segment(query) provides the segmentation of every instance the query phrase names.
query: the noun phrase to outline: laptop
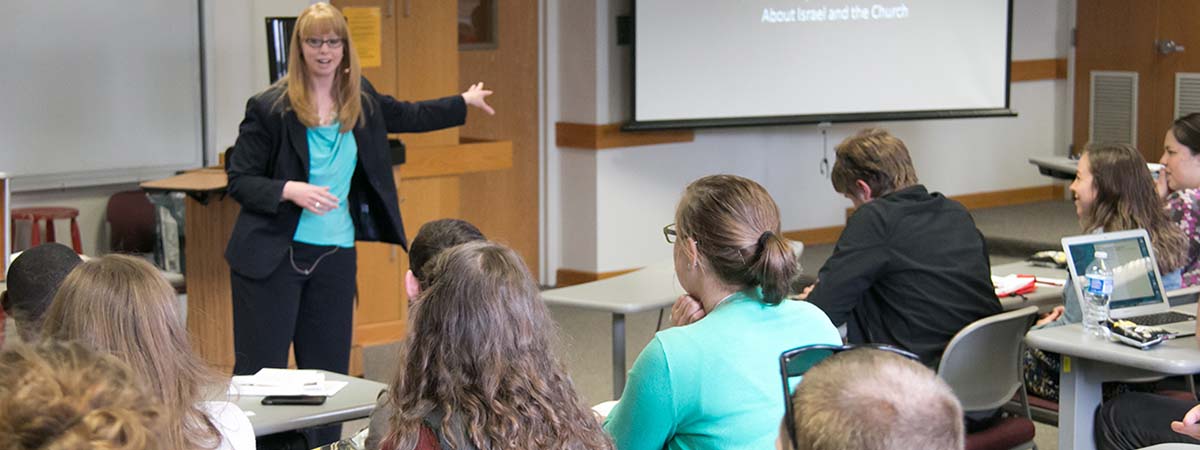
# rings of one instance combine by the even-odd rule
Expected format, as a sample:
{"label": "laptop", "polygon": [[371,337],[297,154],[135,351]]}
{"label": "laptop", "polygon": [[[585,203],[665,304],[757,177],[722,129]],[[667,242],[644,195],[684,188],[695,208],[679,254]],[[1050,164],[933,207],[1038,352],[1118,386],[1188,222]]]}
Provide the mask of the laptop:
{"label": "laptop", "polygon": [[1083,273],[1092,262],[1096,251],[1107,252],[1107,263],[1114,276],[1114,285],[1109,304],[1109,318],[1129,320],[1141,325],[1159,326],[1178,336],[1195,335],[1195,316],[1178,312],[1170,311],[1170,305],[1166,291],[1162,288],[1162,279],[1148,234],[1144,229],[1067,237],[1061,240],[1067,257],[1069,272],[1074,279],[1073,288],[1078,298],[1083,299]]}

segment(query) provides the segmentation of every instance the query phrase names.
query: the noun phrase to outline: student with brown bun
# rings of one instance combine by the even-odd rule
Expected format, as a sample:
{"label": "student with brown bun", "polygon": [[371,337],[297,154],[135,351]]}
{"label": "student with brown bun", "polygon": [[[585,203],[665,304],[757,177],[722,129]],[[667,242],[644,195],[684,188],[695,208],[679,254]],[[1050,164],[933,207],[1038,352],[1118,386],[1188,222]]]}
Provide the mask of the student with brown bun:
{"label": "student with brown bun", "polygon": [[687,294],[679,300],[693,306],[701,313],[692,323],[658,332],[635,361],[622,396],[606,418],[605,427],[621,450],[772,448],[784,404],[780,395],[778,358],[783,351],[806,344],[841,344],[841,337],[826,315],[812,304],[785,299],[799,269],[790,241],[782,236],[778,207],[766,190],[757,182],[731,174],[702,177],[687,186],[675,212],[675,223],[664,229],[665,237],[673,245],[675,273]]}

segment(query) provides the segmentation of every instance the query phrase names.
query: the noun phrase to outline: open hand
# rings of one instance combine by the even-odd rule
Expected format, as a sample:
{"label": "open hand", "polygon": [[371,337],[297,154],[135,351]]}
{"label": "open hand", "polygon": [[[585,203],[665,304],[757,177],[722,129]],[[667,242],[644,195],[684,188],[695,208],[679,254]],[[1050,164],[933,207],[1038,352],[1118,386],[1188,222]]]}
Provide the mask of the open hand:
{"label": "open hand", "polygon": [[329,187],[313,185],[308,183],[297,181],[289,181],[285,183],[282,196],[284,200],[288,200],[301,207],[315,214],[321,215],[338,207],[339,199],[331,193]]}
{"label": "open hand", "polygon": [[461,94],[466,104],[481,109],[490,115],[494,115],[495,113],[494,109],[487,104],[485,100],[486,97],[492,95],[493,91],[483,89],[483,83],[479,82],[470,86],[468,90]]}
{"label": "open hand", "polygon": [[698,300],[686,294],[680,296],[672,306],[671,319],[674,326],[684,326],[693,323],[702,319],[706,314],[699,300]]}
{"label": "open hand", "polygon": [[1200,405],[1197,405],[1187,412],[1181,421],[1173,421],[1170,428],[1175,432],[1189,436],[1195,439],[1200,439],[1200,427],[1197,423],[1200,419]]}
{"label": "open hand", "polygon": [[1049,312],[1042,316],[1036,323],[1037,326],[1041,326],[1054,321],[1063,315],[1065,310],[1064,306],[1059,306],[1055,307]]}

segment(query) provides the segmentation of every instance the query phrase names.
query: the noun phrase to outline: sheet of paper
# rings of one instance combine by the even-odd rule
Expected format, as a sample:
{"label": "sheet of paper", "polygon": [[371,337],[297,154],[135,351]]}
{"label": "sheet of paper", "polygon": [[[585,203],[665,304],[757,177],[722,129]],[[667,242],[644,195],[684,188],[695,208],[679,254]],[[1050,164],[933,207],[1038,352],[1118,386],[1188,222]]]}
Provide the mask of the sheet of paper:
{"label": "sheet of paper", "polygon": [[380,67],[382,63],[382,22],[381,9],[377,7],[343,7],[342,11],[348,23],[349,31],[355,50],[358,54],[360,66],[364,68]]}
{"label": "sheet of paper", "polygon": [[317,385],[308,385],[300,387],[294,386],[272,386],[250,385],[239,385],[232,382],[229,386],[228,394],[235,396],[258,396],[281,395],[299,395],[332,396],[349,384],[345,381],[324,381]]}
{"label": "sheet of paper", "polygon": [[286,369],[264,368],[254,375],[246,376],[234,376],[232,381],[235,384],[246,386],[252,385],[257,386],[267,386],[284,387],[291,386],[300,387],[308,385],[317,385],[325,380],[325,375],[321,372],[313,370],[294,370]]}

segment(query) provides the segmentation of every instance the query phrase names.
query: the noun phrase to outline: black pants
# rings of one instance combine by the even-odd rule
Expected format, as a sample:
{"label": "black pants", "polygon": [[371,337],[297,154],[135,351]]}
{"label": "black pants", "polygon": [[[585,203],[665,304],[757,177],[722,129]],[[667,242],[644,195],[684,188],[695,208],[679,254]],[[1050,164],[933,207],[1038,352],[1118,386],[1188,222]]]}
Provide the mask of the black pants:
{"label": "black pants", "polygon": [[1102,450],[1135,449],[1163,443],[1181,443],[1200,444],[1200,442],[1187,436],[1174,432],[1170,427],[1170,422],[1180,420],[1197,402],[1138,392],[1128,392],[1102,404],[1096,411],[1094,434],[1097,448]]}
{"label": "black pants", "polygon": [[[356,249],[311,245],[293,242],[291,251],[274,271],[264,279],[253,279],[231,272],[235,358],[234,375],[250,375],[265,367],[286,368],[288,363],[288,347],[293,344],[298,369],[320,369],[344,374],[348,373],[356,281]],[[306,431],[310,449],[340,439],[341,425],[334,425]]]}
{"label": "black pants", "polygon": [[293,343],[297,366],[302,369],[320,369],[346,374],[348,369],[352,332],[353,304],[356,291],[356,253],[354,249],[311,245],[293,242],[291,251],[274,271],[264,279],[250,279],[234,272],[231,277],[233,308],[235,360],[234,375],[250,375],[265,367],[287,368],[289,346]]}

